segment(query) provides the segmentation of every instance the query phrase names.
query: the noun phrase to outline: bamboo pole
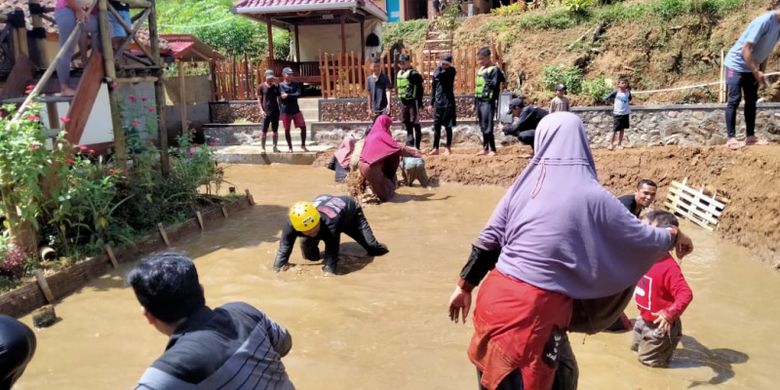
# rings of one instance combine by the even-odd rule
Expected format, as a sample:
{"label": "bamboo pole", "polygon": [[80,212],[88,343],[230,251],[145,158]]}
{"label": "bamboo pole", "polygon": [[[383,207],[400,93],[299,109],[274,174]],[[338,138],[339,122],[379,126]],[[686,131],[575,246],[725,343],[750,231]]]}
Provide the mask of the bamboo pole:
{"label": "bamboo pole", "polygon": [[326,51],[323,56],[324,67],[325,87],[325,94],[326,99],[332,98],[331,82],[330,77],[331,70],[329,55]]}
{"label": "bamboo pole", "polygon": [[178,73],[179,81],[179,96],[180,100],[179,102],[180,106],[181,130],[182,134],[186,134],[188,130],[187,121],[187,106],[186,91],[185,82],[186,84],[185,69],[186,63],[180,60],[179,65]]}
{"label": "bamboo pole", "polygon": [[155,76],[159,77],[155,83],[156,115],[157,115],[159,143],[161,164],[161,171],[164,177],[167,177],[170,171],[170,167],[168,145],[168,136],[164,118],[165,94],[163,80],[162,64],[160,61],[160,52],[157,28],[156,0],[152,0],[152,4],[148,19],[149,37],[152,57],[151,59],[156,67]]}
{"label": "bamboo pole", "polygon": [[725,76],[725,54],[723,49],[721,49],[720,74],[719,97],[719,103],[724,103],[727,92],[726,93]]}
{"label": "bamboo pole", "polygon": [[[108,88],[109,92],[109,101],[112,119],[112,123],[114,142],[115,160],[120,171],[127,172],[127,161],[128,157],[126,148],[125,133],[120,112],[118,93],[114,88]],[[107,79],[113,82],[116,78],[116,72],[113,49],[111,38],[111,29],[108,19],[108,7],[110,7],[107,0],[99,0],[99,25],[102,50],[104,54],[104,68]]]}
{"label": "bamboo pole", "polygon": [[350,52],[351,60],[351,65],[352,87],[352,97],[358,97],[360,91],[359,84],[357,80],[357,69],[359,66],[356,60],[354,50]]}

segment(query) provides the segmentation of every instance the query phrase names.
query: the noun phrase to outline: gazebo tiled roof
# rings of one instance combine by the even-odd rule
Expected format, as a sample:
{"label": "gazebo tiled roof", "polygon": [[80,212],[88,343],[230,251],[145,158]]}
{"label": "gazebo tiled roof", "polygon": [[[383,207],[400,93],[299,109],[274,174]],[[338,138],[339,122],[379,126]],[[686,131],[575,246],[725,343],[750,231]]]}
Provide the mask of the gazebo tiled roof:
{"label": "gazebo tiled roof", "polygon": [[234,3],[234,8],[237,14],[249,14],[264,15],[293,12],[324,11],[350,10],[355,10],[359,9],[371,15],[384,21],[388,20],[386,11],[372,0],[240,0]]}

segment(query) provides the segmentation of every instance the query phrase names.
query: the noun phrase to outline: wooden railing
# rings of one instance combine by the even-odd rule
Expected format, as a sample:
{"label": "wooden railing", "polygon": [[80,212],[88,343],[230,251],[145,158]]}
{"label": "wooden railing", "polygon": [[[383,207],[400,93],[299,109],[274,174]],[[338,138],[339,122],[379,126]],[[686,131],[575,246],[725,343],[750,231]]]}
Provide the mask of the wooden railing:
{"label": "wooden railing", "polygon": [[[365,96],[366,80],[371,72],[372,66],[371,59],[367,59],[363,64],[354,52],[345,53],[320,53],[320,73],[323,98],[349,98]],[[398,69],[398,56],[403,53],[410,55],[412,66],[423,75],[424,83],[424,93],[431,94],[431,76],[438,65],[438,54],[425,52],[420,50],[414,52],[406,51],[384,52],[377,54],[381,61],[382,70],[394,83]],[[476,54],[478,47],[468,47],[453,49],[453,65],[458,73],[455,82],[455,93],[461,95],[473,94],[475,86],[475,75],[478,69]],[[503,68],[502,46],[494,46],[492,50],[493,54],[493,61]]]}
{"label": "wooden railing", "polygon": [[282,70],[286,67],[293,69],[296,81],[317,85],[320,81],[320,65],[318,61],[306,62],[299,62],[279,60],[250,60],[246,58],[231,58],[227,60],[215,63],[214,71],[216,95],[217,100],[237,100],[256,99],[256,88],[264,80],[264,74],[267,69],[273,70],[277,77],[282,78]]}

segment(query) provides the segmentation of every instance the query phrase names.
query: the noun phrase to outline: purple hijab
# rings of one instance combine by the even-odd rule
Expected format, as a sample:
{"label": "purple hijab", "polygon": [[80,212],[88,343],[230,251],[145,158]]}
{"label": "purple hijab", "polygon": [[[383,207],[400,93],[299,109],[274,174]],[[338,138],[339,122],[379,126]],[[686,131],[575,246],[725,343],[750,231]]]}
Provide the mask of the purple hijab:
{"label": "purple hijab", "polygon": [[671,247],[672,237],[666,229],[651,227],[643,224],[626,209],[616,198],[599,184],[585,129],[579,117],[572,113],[562,112],[548,115],[537,126],[535,141],[535,157],[519,176],[501,200],[474,244],[485,249],[502,248],[496,268],[503,273],[545,290],[559,292],[576,299],[600,298],[620,292],[633,284]]}

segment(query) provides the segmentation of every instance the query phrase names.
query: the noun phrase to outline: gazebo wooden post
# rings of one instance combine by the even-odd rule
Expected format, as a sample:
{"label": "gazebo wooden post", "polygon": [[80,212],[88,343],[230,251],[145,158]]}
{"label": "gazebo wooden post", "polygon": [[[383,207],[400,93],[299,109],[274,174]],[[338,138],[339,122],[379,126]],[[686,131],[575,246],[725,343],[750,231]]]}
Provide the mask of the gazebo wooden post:
{"label": "gazebo wooden post", "polygon": [[266,18],[267,28],[268,50],[269,65],[274,59],[274,53],[273,38],[272,25],[270,17]]}
{"label": "gazebo wooden post", "polygon": [[186,84],[185,70],[186,62],[181,60],[177,62],[179,66],[178,72],[179,80],[179,103],[180,107],[181,127],[182,134],[186,134],[188,130],[187,121],[187,106],[186,91],[185,82]]}
{"label": "gazebo wooden post", "polygon": [[294,27],[295,40],[295,44],[296,56],[295,58],[297,62],[301,62],[300,48],[299,35],[299,29],[297,23]]}
{"label": "gazebo wooden post", "polygon": [[341,15],[340,19],[341,35],[341,55],[345,60],[346,58],[346,43],[345,22],[345,16]]}
{"label": "gazebo wooden post", "polygon": [[364,23],[364,19],[360,17],[360,26],[359,24],[360,32],[360,40],[361,38],[360,46],[360,50],[361,66],[366,63],[365,62],[365,53],[366,43],[365,38]]}

